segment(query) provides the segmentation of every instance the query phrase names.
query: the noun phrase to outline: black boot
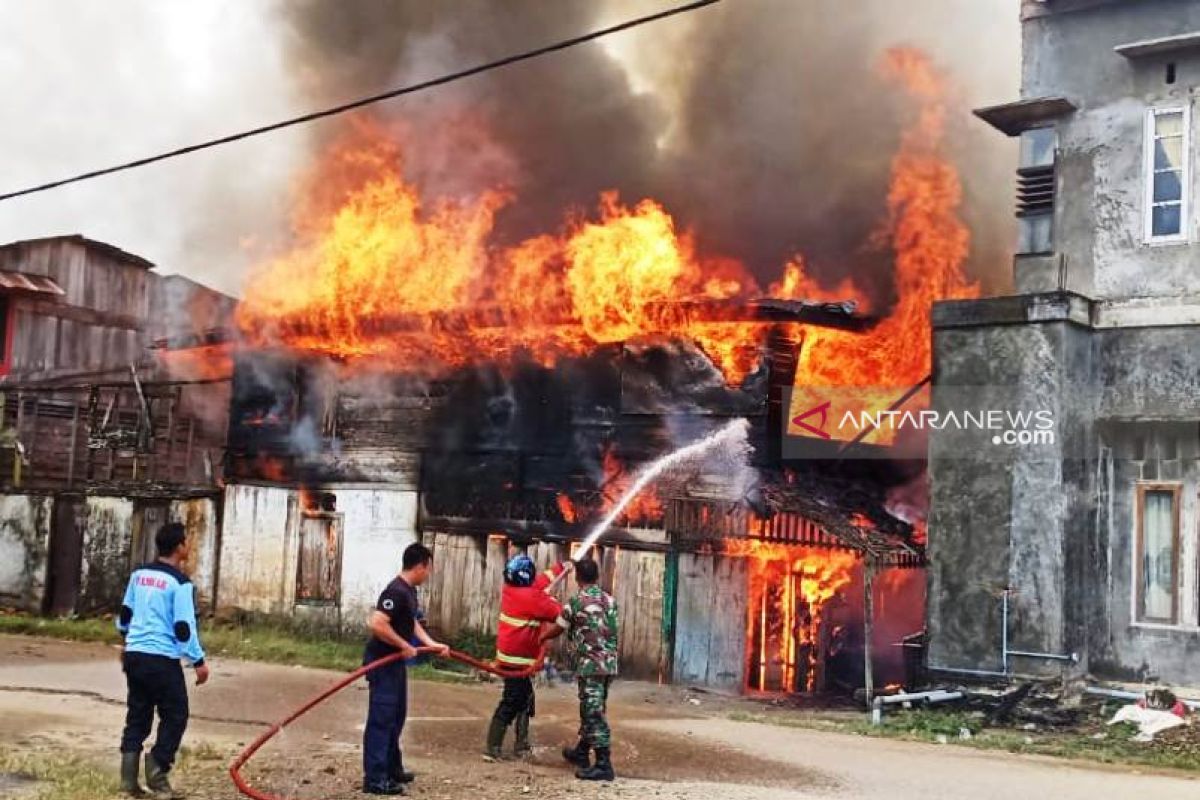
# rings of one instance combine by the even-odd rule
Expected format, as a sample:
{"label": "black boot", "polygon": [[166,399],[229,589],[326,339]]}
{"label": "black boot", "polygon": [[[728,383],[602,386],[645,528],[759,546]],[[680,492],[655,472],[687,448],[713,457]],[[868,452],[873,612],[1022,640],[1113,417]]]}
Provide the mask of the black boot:
{"label": "black boot", "polygon": [[493,761],[498,761],[503,758],[502,747],[507,727],[498,717],[494,716],[491,721],[488,729],[484,756],[486,760]]}
{"label": "black boot", "polygon": [[141,754],[136,752],[123,753],[121,754],[120,787],[121,792],[132,797],[143,797],[147,794],[139,782],[140,764]]}
{"label": "black boot", "polygon": [[582,770],[591,768],[591,764],[589,750],[590,749],[585,741],[581,739],[574,748],[562,748],[562,757],[570,764]]}
{"label": "black boot", "polygon": [[146,753],[145,758],[146,786],[155,797],[164,800],[182,800],[183,795],[172,788],[168,779],[169,769],[162,768],[156,761],[151,753]]}
{"label": "black boot", "polygon": [[401,767],[398,771],[389,775],[389,780],[398,784],[404,785],[412,783],[415,779],[415,773],[405,770]]}
{"label": "black boot", "polygon": [[530,739],[530,719],[528,713],[523,713],[517,716],[514,724],[515,732],[514,755],[518,758],[526,758],[532,754],[532,749]]}
{"label": "black boot", "polygon": [[612,781],[615,777],[610,758],[610,749],[597,747],[595,751],[596,755],[596,764],[586,769],[581,769],[576,772],[577,779],[589,781]]}

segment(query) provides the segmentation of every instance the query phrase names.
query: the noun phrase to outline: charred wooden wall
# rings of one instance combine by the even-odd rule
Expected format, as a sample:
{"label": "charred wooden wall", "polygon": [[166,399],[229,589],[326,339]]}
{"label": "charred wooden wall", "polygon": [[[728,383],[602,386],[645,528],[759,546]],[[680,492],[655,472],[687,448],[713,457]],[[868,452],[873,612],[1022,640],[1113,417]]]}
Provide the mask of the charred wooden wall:
{"label": "charred wooden wall", "polygon": [[221,417],[214,420],[213,405],[223,405],[222,396],[227,396],[228,383],[197,384],[99,384],[18,389],[0,392],[0,486],[7,490],[32,489],[78,489],[88,487],[213,486],[221,481],[225,435]]}

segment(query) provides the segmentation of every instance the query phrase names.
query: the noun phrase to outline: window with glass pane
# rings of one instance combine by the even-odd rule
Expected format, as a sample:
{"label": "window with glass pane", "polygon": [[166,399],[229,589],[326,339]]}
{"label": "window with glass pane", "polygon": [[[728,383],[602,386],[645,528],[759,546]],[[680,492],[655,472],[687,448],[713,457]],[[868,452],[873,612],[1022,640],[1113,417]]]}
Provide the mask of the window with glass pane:
{"label": "window with glass pane", "polygon": [[1187,150],[1188,146],[1188,121],[1184,109],[1150,111],[1149,136],[1150,153],[1147,160],[1149,191],[1147,234],[1148,239],[1183,238],[1187,222],[1185,215],[1188,180]]}
{"label": "window with glass pane", "polygon": [[1171,623],[1176,621],[1177,565],[1179,542],[1177,505],[1178,493],[1174,488],[1144,488],[1140,489],[1140,509],[1138,553],[1140,558],[1138,587],[1139,593],[1139,618],[1143,621]]}
{"label": "window with glass pane", "polygon": [[1018,171],[1018,202],[1017,207],[1018,229],[1017,254],[1043,254],[1053,252],[1053,223],[1056,179],[1055,164],[1057,134],[1054,128],[1041,128],[1022,132],[1020,142],[1020,167]]}

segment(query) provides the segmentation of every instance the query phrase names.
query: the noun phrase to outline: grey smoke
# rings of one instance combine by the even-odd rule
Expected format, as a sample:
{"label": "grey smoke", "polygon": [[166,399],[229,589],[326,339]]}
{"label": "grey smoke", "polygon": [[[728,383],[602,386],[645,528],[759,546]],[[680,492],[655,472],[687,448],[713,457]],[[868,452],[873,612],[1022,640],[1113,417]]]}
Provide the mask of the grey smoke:
{"label": "grey smoke", "polygon": [[[1017,7],[1009,0],[727,0],[706,10],[390,105],[386,113],[420,144],[409,167],[435,191],[460,193],[497,178],[512,184],[522,198],[502,213],[500,233],[509,240],[558,226],[565,206],[592,208],[600,189],[618,188],[628,200],[655,195],[699,235],[702,245],[746,260],[765,279],[794,248],[811,254],[819,274],[833,278],[851,272],[878,279],[883,263],[859,246],[882,209],[888,152],[897,130],[891,91],[872,76],[871,66],[884,46],[907,42],[926,47],[964,86],[955,141],[969,192],[968,214],[974,237],[973,269],[993,290],[1007,285],[1013,157],[1011,144],[967,116],[968,108],[1015,97],[1018,71]],[[60,0],[54,3],[6,3],[0,78],[9,123],[0,128],[0,188],[13,188],[195,141],[560,38],[670,5],[660,0],[466,0],[432,3],[427,0],[220,0],[198,5]],[[236,293],[246,268],[286,240],[289,191],[315,145],[338,129],[330,121],[3,205],[0,241],[76,231],[106,240],[201,282]],[[485,116],[499,145],[484,149],[459,126],[451,137],[432,123],[448,114]]]}
{"label": "grey smoke", "polygon": [[[428,189],[450,174],[460,183],[446,191],[461,193],[477,159],[461,156],[460,127],[444,123],[465,113],[482,115],[510,162],[489,153],[483,179],[506,178],[519,196],[498,218],[499,237],[511,241],[558,227],[565,208],[593,209],[598,192],[615,187],[630,202],[648,195],[661,199],[683,224],[695,230],[705,250],[741,258],[766,283],[794,251],[807,253],[817,273],[831,280],[855,273],[883,300],[890,298],[889,256],[863,247],[884,213],[890,157],[898,139],[902,111],[895,88],[879,80],[874,68],[885,48],[901,43],[925,47],[961,86],[952,140],[967,182],[968,214],[975,236],[972,270],[994,288],[1005,284],[1011,229],[1010,192],[995,189],[1011,181],[1012,145],[968,116],[968,108],[1015,96],[1017,71],[1016,10],[1008,0],[951,0],[897,3],[892,0],[729,0],[718,6],[621,35],[610,42],[511,67],[388,108],[385,113],[409,132],[408,168]],[[279,8],[290,29],[287,50],[303,91],[315,104],[431,75],[547,42],[674,3],[582,0],[434,3],[398,0],[346,4],[335,0],[297,0]]]}

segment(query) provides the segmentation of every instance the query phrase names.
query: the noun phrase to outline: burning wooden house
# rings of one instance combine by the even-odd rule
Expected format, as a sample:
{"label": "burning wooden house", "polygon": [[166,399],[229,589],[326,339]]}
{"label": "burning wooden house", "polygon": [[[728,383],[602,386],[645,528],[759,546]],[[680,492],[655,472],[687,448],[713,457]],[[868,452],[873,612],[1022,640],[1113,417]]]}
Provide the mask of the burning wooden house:
{"label": "burning wooden house", "polygon": [[[541,565],[569,557],[601,515],[619,499],[641,466],[738,418],[749,420],[753,455],[742,471],[718,462],[668,476],[628,507],[597,548],[604,583],[622,605],[621,668],[629,676],[711,685],[735,690],[802,691],[860,686],[866,677],[864,622],[883,587],[906,582],[876,575],[923,566],[923,549],[909,526],[884,508],[887,478],[830,460],[790,463],[781,457],[786,395],[794,380],[798,342],[786,334],[811,326],[854,330],[870,323],[844,304],[763,301],[738,308],[723,303],[688,310],[734,324],[754,323],[764,349],[760,364],[733,387],[702,351],[686,340],[604,346],[545,365],[529,359],[466,365],[431,380],[380,365],[338,364],[326,357],[277,349],[240,351],[234,373],[218,593],[218,610],[282,614],[334,627],[359,628],[407,543],[419,539],[434,549],[437,568],[423,599],[429,624],[448,637],[486,636],[495,631],[502,570],[509,541],[528,546]],[[883,633],[887,644],[921,626],[919,591],[899,628]]]}
{"label": "burning wooden house", "polygon": [[920,106],[894,160],[887,216],[877,236],[894,254],[897,293],[881,320],[860,315],[870,299],[849,281],[827,292],[792,258],[776,282],[761,282],[737,261],[705,255],[662,206],[648,198],[629,207],[609,192],[597,207],[523,241],[493,235],[493,223],[513,194],[489,187],[448,198],[427,195],[408,180],[398,139],[366,120],[332,143],[300,192],[293,244],[250,275],[239,311],[217,594],[218,610],[281,615],[341,628],[359,628],[407,543],[420,538],[434,549],[437,567],[423,598],[428,621],[448,637],[493,633],[507,543],[524,543],[541,564],[567,557],[646,464],[739,418],[749,421],[751,456],[744,469],[712,464],[669,476],[627,508],[598,549],[604,582],[623,606],[621,656],[625,675],[753,691],[802,691],[870,684],[884,665],[901,663],[897,641],[923,625],[923,532],[889,512],[888,490],[912,480],[922,465],[840,458],[838,442],[806,441],[803,458],[784,458],[790,391],[797,385],[911,386],[930,372],[930,300],[976,293],[961,272],[969,238],[955,211],[961,197],[956,174],[940,153],[944,127],[938,77],[925,60],[907,51],[890,54],[886,67]]}

